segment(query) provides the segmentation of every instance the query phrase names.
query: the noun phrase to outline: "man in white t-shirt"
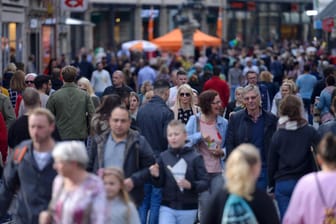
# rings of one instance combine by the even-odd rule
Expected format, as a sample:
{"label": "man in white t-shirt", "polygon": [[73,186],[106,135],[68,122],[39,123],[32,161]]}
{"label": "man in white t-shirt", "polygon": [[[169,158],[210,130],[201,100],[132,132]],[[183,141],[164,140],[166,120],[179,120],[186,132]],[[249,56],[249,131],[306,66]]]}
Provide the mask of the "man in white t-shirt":
{"label": "man in white t-shirt", "polygon": [[175,104],[177,91],[179,87],[183,84],[187,84],[188,83],[188,79],[187,74],[186,72],[182,70],[178,70],[176,76],[177,76],[176,81],[177,84],[174,86],[170,88],[169,96],[168,101],[168,106],[171,107]]}
{"label": "man in white t-shirt", "polygon": [[103,66],[102,62],[98,62],[97,64],[97,68],[92,74],[91,80],[91,84],[95,93],[98,97],[101,97],[103,92],[107,87],[112,85],[111,77],[108,71],[104,69],[103,70]]}

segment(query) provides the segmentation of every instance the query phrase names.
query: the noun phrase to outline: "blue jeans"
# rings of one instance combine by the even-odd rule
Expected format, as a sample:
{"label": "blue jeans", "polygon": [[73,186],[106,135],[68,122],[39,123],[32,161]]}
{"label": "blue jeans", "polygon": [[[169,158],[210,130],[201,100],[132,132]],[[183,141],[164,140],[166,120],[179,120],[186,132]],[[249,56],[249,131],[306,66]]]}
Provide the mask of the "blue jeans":
{"label": "blue jeans", "polygon": [[259,177],[257,181],[256,186],[258,189],[265,190],[266,192],[267,188],[268,181],[267,176],[267,167],[262,166],[261,171]]}
{"label": "blue jeans", "polygon": [[173,209],[169,207],[165,206],[161,206],[160,208],[159,217],[159,224],[194,224],[196,219],[197,211],[197,209],[191,210],[179,210]]}
{"label": "blue jeans", "polygon": [[303,99],[304,108],[307,112],[308,116],[308,120],[309,124],[311,124],[312,126],[313,122],[313,114],[312,116],[310,108],[311,102],[311,100],[309,99],[304,99],[303,97],[302,101]]}
{"label": "blue jeans", "polygon": [[295,187],[298,180],[294,179],[289,179],[291,180],[286,180],[276,181],[275,186],[275,190],[274,195],[275,193],[275,198],[277,202],[279,209],[280,215],[281,221],[286,211],[289,204],[290,199],[292,195],[292,193]]}
{"label": "blue jeans", "polygon": [[[159,216],[159,211],[162,197],[161,190],[162,189],[154,187],[152,184],[145,184],[144,187],[144,199],[142,203],[139,208],[139,213],[140,219],[142,224],[146,224],[148,218],[148,224],[158,224]],[[148,215],[148,211],[149,213],[149,218]]]}

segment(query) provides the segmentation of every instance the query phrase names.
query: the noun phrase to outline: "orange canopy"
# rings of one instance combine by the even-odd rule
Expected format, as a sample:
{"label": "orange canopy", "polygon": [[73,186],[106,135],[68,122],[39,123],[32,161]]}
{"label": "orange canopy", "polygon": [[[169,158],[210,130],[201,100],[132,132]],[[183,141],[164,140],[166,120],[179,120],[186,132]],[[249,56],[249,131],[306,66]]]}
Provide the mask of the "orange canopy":
{"label": "orange canopy", "polygon": [[[162,50],[166,50],[177,51],[182,47],[182,38],[183,40],[181,29],[177,28],[166,34],[153,40],[152,42],[159,46]],[[209,46],[220,46],[221,42],[220,38],[214,37],[206,34],[197,29],[194,34],[193,38],[194,44],[194,46],[198,47]]]}

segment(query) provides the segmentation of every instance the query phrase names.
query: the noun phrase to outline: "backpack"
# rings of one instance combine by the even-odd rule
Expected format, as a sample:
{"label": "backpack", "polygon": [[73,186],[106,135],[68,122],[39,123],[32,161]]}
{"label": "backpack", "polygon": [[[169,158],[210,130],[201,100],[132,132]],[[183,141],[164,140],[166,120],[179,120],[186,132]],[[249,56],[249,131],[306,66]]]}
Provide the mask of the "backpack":
{"label": "backpack", "polygon": [[230,194],[225,204],[222,219],[222,224],[256,224],[258,223],[254,214],[252,210],[245,200],[241,197],[237,195],[233,194]]}

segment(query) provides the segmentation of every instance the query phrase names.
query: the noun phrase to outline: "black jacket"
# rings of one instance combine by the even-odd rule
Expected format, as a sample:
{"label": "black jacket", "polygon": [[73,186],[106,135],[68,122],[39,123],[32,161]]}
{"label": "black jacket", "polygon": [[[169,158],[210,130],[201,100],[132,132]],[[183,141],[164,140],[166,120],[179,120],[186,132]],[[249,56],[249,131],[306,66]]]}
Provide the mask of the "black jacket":
{"label": "black jacket", "polygon": [[[152,178],[154,185],[158,187],[162,187],[162,199],[161,204],[168,207],[179,210],[183,210],[198,209],[198,194],[208,189],[208,178],[203,159],[203,157],[192,148],[186,147],[180,149],[169,149],[161,153],[158,162],[159,166],[160,174],[158,178]],[[187,162],[187,170],[185,175],[185,179],[191,183],[191,189],[185,189],[181,192],[171,172],[168,168],[168,166],[172,167],[182,158]]]}
{"label": "black jacket", "polygon": [[[249,116],[246,109],[234,113],[230,116],[226,138],[226,148],[228,156],[232,152],[234,148],[243,143],[252,143],[252,137],[253,133],[252,131],[254,123]],[[264,128],[264,132],[259,134],[264,136],[264,148],[265,156],[264,158],[268,159],[268,151],[270,143],[272,136],[276,129],[277,123],[277,117],[270,113],[263,110],[261,115],[264,116],[265,122]]]}
{"label": "black jacket", "polygon": [[[143,186],[146,181],[150,179],[149,167],[155,163],[155,162],[152,150],[150,146],[144,137],[140,135],[137,131],[129,130],[128,136],[126,140],[125,153],[125,159],[123,165],[123,169],[125,178],[131,178],[134,184],[134,187],[130,193],[136,205],[140,205],[143,199],[144,192],[143,191]],[[96,173],[99,168],[104,168],[104,158],[105,146],[110,132],[100,135],[100,137],[96,136],[93,140],[92,144],[89,150],[90,158],[88,169],[90,171]]]}
{"label": "black jacket", "polygon": [[269,151],[268,166],[268,187],[275,187],[275,182],[280,180],[299,179],[306,174],[312,172],[316,170],[316,166],[314,160],[311,150],[310,146],[317,146],[320,138],[315,128],[309,125],[306,125],[295,130],[287,130],[282,128],[277,130],[272,137]]}
{"label": "black jacket", "polygon": [[[266,192],[262,190],[257,189],[252,195],[253,199],[250,201],[246,201],[252,210],[259,224],[276,224],[280,223],[277,213],[276,209],[272,200],[266,193]],[[229,195],[229,193],[223,188],[211,195],[208,205],[202,217],[201,224],[222,224],[222,217],[226,201]]]}
{"label": "black jacket", "polygon": [[14,219],[17,224],[37,224],[40,211],[46,210],[51,199],[53,181],[56,175],[56,172],[53,168],[53,160],[51,159],[43,170],[39,170],[38,166],[35,161],[33,154],[33,148],[31,140],[29,140],[21,143],[17,148],[21,149],[26,145],[28,148],[23,158],[20,162],[15,162],[13,159],[15,153],[12,153],[8,158],[8,160],[4,169],[3,182],[0,188],[0,216],[5,215],[10,205],[15,193],[17,193],[17,203],[16,210],[14,213]]}
{"label": "black jacket", "polygon": [[145,137],[151,146],[156,156],[159,156],[160,153],[167,149],[168,145],[166,136],[166,132],[167,126],[170,121],[174,119],[174,115],[173,111],[169,109],[169,108],[161,97],[157,96],[153,96],[151,100],[140,108],[138,112],[136,121],[140,130],[141,134]]}

